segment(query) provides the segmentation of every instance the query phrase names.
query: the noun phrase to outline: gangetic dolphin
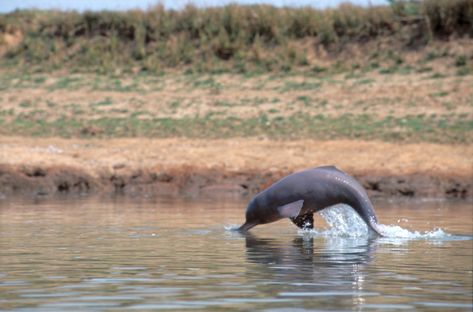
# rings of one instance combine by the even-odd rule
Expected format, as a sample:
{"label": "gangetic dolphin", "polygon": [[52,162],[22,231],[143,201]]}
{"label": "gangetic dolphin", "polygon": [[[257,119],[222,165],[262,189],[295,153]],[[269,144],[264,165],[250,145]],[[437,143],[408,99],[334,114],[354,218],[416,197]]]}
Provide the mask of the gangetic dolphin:
{"label": "gangetic dolphin", "polygon": [[255,196],[250,202],[246,211],[246,221],[238,230],[244,232],[259,224],[270,223],[287,217],[300,228],[313,228],[313,213],[337,204],[346,204],[352,207],[360,216],[372,231],[382,236],[373,207],[364,189],[354,178],[332,166],[324,166],[290,174],[275,183]]}

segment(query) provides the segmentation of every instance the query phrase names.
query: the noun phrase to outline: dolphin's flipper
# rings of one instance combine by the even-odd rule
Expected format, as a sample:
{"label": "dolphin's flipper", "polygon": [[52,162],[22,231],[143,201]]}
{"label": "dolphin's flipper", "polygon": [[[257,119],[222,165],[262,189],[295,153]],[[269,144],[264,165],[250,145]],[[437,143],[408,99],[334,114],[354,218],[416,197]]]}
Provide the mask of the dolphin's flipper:
{"label": "dolphin's flipper", "polygon": [[282,217],[290,218],[294,218],[298,216],[303,205],[304,201],[305,200],[297,200],[299,201],[292,202],[282,206],[278,207],[277,209],[279,213]]}
{"label": "dolphin's flipper", "polygon": [[313,229],[314,227],[314,220],[313,213],[306,213],[308,214],[300,215],[294,218],[290,218],[291,221],[297,226],[302,229]]}

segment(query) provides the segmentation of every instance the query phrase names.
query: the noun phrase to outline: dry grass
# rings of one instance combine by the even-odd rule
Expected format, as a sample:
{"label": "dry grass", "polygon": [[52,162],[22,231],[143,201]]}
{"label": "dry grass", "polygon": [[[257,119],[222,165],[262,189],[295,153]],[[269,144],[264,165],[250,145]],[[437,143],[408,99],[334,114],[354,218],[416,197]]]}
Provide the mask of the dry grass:
{"label": "dry grass", "polygon": [[[262,113],[278,116],[288,116],[296,112],[315,116],[322,114],[332,117],[337,117],[348,112],[354,115],[368,114],[381,119],[389,116],[396,117],[404,117],[408,115],[463,115],[469,119],[473,118],[473,112],[471,108],[473,76],[457,77],[453,76],[430,79],[431,73],[404,75],[393,74],[388,77],[369,73],[346,79],[345,74],[332,76],[328,79],[300,76],[275,77],[267,75],[250,78],[236,75],[207,75],[195,77],[180,75],[169,75],[161,77],[157,83],[152,78],[146,77],[139,81],[136,88],[126,89],[128,78],[111,79],[102,77],[109,84],[97,89],[88,83],[97,77],[93,75],[69,75],[69,79],[75,79],[75,83],[65,88],[52,90],[64,77],[48,77],[48,83],[28,87],[12,88],[2,91],[0,106],[2,111],[15,111],[11,116],[6,116],[4,120],[11,120],[22,114],[27,115],[33,112],[42,112],[45,121],[52,121],[63,116],[88,120],[104,117],[113,118],[126,118],[138,113],[141,119],[162,118],[191,118],[195,116],[202,118],[210,114],[215,118],[223,119],[233,116],[244,118],[258,117]],[[125,91],[113,91],[113,85],[116,81],[125,86]]]}
{"label": "dry grass", "polygon": [[[368,71],[357,69],[347,72],[318,75],[262,75],[252,76],[223,74],[215,75],[208,74],[196,75],[176,72],[161,76],[151,75],[124,75],[66,74],[58,72],[51,74],[19,74],[6,71],[0,73],[0,114],[1,134],[8,135],[82,137],[128,137],[132,136],[155,137],[173,137],[177,136],[221,138],[258,136],[279,139],[301,138],[322,139],[345,139],[350,138],[386,140],[397,142],[421,142],[466,143],[473,141],[473,108],[472,75],[458,75],[450,59],[438,58],[425,63],[432,69],[427,71],[415,70],[405,72],[400,69],[385,74],[381,69]],[[421,53],[410,53],[409,62],[423,68],[425,55]],[[472,51],[473,46],[466,41],[459,51]],[[459,49],[456,42],[454,46],[437,46],[442,49]]]}

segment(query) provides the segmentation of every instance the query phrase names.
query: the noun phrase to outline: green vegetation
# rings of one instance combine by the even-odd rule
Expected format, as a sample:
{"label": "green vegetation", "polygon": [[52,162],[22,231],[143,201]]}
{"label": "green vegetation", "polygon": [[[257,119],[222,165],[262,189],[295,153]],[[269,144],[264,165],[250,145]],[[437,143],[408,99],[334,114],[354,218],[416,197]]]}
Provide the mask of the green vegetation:
{"label": "green vegetation", "polygon": [[[201,9],[191,5],[180,11],[165,10],[161,4],[146,11],[113,12],[109,11],[96,12],[19,11],[0,15],[0,64],[44,72],[67,68],[76,71],[95,71],[113,73],[117,71],[137,72],[144,71],[158,73],[171,68],[185,68],[188,73],[212,72],[261,73],[271,71],[285,72],[299,70],[320,74],[329,69],[316,63],[319,57],[317,52],[322,48],[332,53],[340,53],[348,43],[359,42],[364,44],[381,39],[395,49],[382,61],[382,55],[373,55],[372,65],[390,61],[390,66],[399,66],[405,62],[396,51],[424,46],[429,42],[455,37],[473,37],[473,2],[469,0],[426,0],[421,2],[393,1],[391,6],[375,6],[364,8],[344,3],[336,9],[318,10],[311,8],[278,8],[266,5],[243,6],[237,5]],[[469,61],[467,56],[458,55],[454,64],[460,68],[459,75],[464,75]],[[63,88],[75,82],[64,79],[54,88]],[[431,51],[425,58],[425,62],[442,56]],[[337,68],[354,68],[350,59],[348,64],[338,63]],[[137,87],[116,85],[118,91]],[[28,83],[41,84],[46,80],[40,79]],[[395,69],[387,67],[383,72],[388,73]]]}
{"label": "green vegetation", "polygon": [[[378,120],[368,115],[356,115],[346,114],[336,117],[330,117],[322,115],[311,116],[296,114],[287,117],[279,116],[271,117],[263,113],[256,117],[244,119],[235,117],[215,118],[210,114],[204,117],[186,118],[163,118],[139,119],[136,114],[122,118],[114,118],[104,117],[92,120],[81,119],[63,116],[55,120],[47,121],[43,119],[44,112],[37,111],[26,115],[20,115],[7,124],[3,119],[1,134],[7,134],[14,133],[18,135],[37,136],[84,137],[170,137],[209,138],[221,138],[253,136],[263,136],[275,139],[314,138],[315,139],[337,139],[341,138],[360,139],[374,139],[397,142],[401,141],[406,142],[466,143],[471,141],[473,133],[473,120],[464,119],[460,116],[455,116],[448,118],[433,116],[413,115],[397,118],[391,116]],[[268,111],[272,114],[278,111]]]}
{"label": "green vegetation", "polygon": [[[277,139],[309,138],[316,139],[349,139],[378,140],[397,142],[427,142],[464,144],[473,142],[473,119],[471,108],[473,96],[468,88],[473,77],[456,77],[452,73],[446,78],[429,79],[432,73],[427,72],[424,79],[416,80],[415,92],[406,92],[414,78],[395,73],[387,80],[384,75],[370,73],[370,79],[361,73],[348,77],[344,73],[330,78],[308,77],[301,75],[268,75],[248,78],[244,75],[200,75],[172,74],[164,76],[138,75],[132,79],[125,75],[121,77],[116,76],[76,74],[43,78],[42,74],[0,74],[0,81],[8,87],[0,99],[0,135],[80,137],[84,138],[133,137],[161,137],[220,138],[259,136]],[[137,85],[126,91],[113,89],[117,85]],[[326,98],[324,91],[336,96]],[[400,78],[403,84],[396,88]]]}
{"label": "green vegetation", "polygon": [[163,137],[220,138],[260,136],[276,139],[308,138],[319,139],[355,139],[403,142],[472,143],[473,139],[472,89],[473,71],[473,2],[469,0],[426,0],[421,2],[409,1],[392,1],[390,6],[360,7],[344,3],[336,9],[318,10],[311,8],[278,8],[266,5],[243,6],[239,5],[200,9],[190,5],[180,11],[165,10],[160,4],[146,11],[100,12],[18,11],[0,15],[0,135],[83,137]]}

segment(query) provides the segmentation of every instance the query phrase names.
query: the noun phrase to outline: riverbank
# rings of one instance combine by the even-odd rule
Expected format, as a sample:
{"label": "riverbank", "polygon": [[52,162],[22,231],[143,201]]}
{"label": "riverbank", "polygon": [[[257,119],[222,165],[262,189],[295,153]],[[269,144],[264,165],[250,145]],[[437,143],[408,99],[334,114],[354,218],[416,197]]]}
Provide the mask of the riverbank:
{"label": "riverbank", "polygon": [[122,139],[90,139],[30,138],[5,136],[0,138],[0,196],[22,195],[31,196],[52,196],[64,194],[121,194],[131,196],[168,196],[243,197],[252,195],[288,173],[310,167],[333,164],[357,178],[369,192],[370,196],[399,196],[425,198],[449,198],[472,199],[473,146],[423,143],[415,144],[398,144],[368,141],[339,140],[325,141],[303,140],[287,141],[252,138],[242,138],[210,140],[188,139],[148,139],[144,138]]}
{"label": "riverbank", "polygon": [[[280,9],[264,6],[247,7],[231,6],[214,10],[196,10],[190,7],[179,13],[154,9],[140,13],[79,13],[23,11],[0,16],[0,112],[0,196],[54,196],[64,194],[123,194],[129,196],[250,196],[288,173],[310,167],[332,164],[357,177],[372,196],[472,199],[473,85],[473,44],[469,21],[463,21],[472,6],[466,1],[451,3],[433,0],[416,7],[383,7],[366,9],[348,6],[322,12],[303,9]],[[206,16],[227,33],[214,34],[212,29],[185,27],[188,13],[195,22]],[[164,29],[154,22],[172,21],[166,33],[155,32]],[[225,20],[237,22],[229,29],[220,26]],[[312,25],[306,29],[286,26]],[[452,14],[435,14],[444,10]]]}

